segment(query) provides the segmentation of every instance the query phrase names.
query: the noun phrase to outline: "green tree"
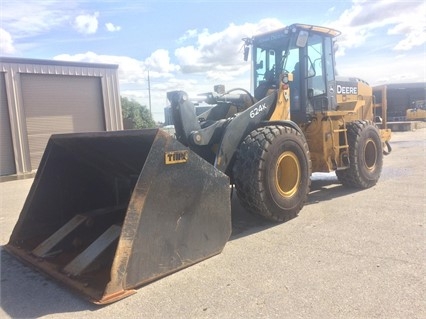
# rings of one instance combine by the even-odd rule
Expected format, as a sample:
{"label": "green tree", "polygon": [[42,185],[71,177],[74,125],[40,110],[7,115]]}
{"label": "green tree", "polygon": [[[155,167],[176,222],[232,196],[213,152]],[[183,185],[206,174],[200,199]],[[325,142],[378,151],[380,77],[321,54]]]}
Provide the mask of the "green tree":
{"label": "green tree", "polygon": [[121,97],[121,102],[123,118],[124,126],[126,128],[142,129],[143,128],[151,128],[155,127],[155,122],[146,106],[143,106],[136,101],[135,100],[131,100],[126,97]]}

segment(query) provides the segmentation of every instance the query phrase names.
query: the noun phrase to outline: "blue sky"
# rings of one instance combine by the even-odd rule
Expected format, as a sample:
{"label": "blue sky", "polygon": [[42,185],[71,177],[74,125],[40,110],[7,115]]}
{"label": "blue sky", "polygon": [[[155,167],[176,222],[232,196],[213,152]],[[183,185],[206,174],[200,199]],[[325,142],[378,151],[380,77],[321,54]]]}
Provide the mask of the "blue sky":
{"label": "blue sky", "polygon": [[182,89],[194,95],[212,90],[214,84],[225,84],[228,89],[235,87],[250,88],[249,72],[251,64],[243,62],[241,50],[242,38],[295,23],[302,23],[328,26],[340,30],[343,34],[338,38],[337,69],[340,75],[361,77],[372,85],[403,82],[426,82],[426,0],[394,1],[390,0],[288,1],[235,1],[138,1],[0,0],[0,55],[27,58],[77,61],[119,64],[120,94],[134,99],[144,105],[148,105],[147,75],[149,70],[151,82],[152,110],[155,120],[163,121],[163,108],[167,105],[166,91]]}

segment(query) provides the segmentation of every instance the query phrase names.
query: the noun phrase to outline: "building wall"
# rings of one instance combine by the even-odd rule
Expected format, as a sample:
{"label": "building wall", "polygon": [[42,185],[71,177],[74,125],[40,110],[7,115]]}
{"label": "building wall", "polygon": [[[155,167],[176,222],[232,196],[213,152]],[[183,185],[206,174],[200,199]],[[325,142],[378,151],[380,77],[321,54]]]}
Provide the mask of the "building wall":
{"label": "building wall", "polygon": [[14,174],[16,170],[15,165],[13,150],[13,146],[11,133],[10,126],[10,119],[8,107],[4,73],[0,73],[0,175],[5,175]]}
{"label": "building wall", "polygon": [[[415,101],[426,100],[426,82],[420,82],[418,83],[396,83],[378,86],[373,88],[373,94],[374,94],[376,103],[381,104],[385,99],[387,106],[387,116],[389,121],[400,120],[404,118],[406,114],[406,110],[413,107]],[[383,98],[382,94],[386,94],[386,99]]]}
{"label": "building wall", "polygon": [[60,133],[121,130],[123,129],[118,83],[118,65],[78,63],[40,60],[7,58],[0,58],[0,122],[1,126],[0,149],[0,175],[23,174],[36,170],[50,135]]}

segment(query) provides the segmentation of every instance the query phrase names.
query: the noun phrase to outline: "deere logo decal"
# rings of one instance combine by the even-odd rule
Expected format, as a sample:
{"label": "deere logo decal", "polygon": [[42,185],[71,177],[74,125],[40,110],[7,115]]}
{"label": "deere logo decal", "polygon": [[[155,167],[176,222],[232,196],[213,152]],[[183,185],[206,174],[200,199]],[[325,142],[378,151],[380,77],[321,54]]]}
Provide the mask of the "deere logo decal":
{"label": "deere logo decal", "polygon": [[179,151],[167,152],[165,154],[165,164],[170,164],[185,163],[188,161],[188,157],[189,153],[188,150],[181,150],[183,151]]}

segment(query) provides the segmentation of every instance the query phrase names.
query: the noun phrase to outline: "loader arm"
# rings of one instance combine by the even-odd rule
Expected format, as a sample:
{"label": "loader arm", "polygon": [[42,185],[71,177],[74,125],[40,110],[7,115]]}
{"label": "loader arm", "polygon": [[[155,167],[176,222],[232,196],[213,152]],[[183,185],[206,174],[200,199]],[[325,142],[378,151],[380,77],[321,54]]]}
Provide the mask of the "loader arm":
{"label": "loader arm", "polygon": [[[276,106],[277,94],[276,89],[272,93],[243,111],[228,119],[220,119],[203,128],[198,122],[195,113],[194,105],[189,101],[185,92],[181,91],[168,92],[167,95],[171,104],[177,139],[182,143],[187,145],[194,151],[207,160],[211,162],[216,168],[225,173],[228,169],[239,144],[250,132],[258,127],[260,123],[270,118]],[[214,144],[218,144],[219,146],[213,160],[207,154]]]}

